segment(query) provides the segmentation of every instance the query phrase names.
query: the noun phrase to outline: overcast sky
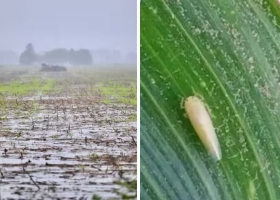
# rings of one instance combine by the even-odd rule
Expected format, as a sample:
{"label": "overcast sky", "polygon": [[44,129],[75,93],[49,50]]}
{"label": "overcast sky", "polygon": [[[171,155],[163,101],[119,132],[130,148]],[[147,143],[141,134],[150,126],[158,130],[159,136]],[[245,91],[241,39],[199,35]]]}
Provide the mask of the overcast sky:
{"label": "overcast sky", "polygon": [[81,48],[87,48],[91,50],[102,48],[115,49],[120,50],[125,53],[129,51],[136,52],[137,41],[137,0],[0,0],[0,50],[13,50],[17,52],[21,52],[25,49],[26,44],[30,42],[34,44],[35,50],[39,52],[58,47],[72,48],[76,49]]}

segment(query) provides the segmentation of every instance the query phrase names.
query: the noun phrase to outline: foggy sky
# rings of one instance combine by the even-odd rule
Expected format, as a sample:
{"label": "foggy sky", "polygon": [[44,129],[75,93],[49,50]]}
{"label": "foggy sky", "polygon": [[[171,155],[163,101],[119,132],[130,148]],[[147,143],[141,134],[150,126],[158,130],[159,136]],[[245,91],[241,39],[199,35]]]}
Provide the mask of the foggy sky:
{"label": "foggy sky", "polygon": [[101,48],[116,49],[125,52],[131,51],[136,52],[137,41],[137,0],[0,0],[0,50],[13,50],[19,53],[23,51],[27,43],[33,43],[36,51],[40,52],[59,47],[79,49],[77,48],[87,48],[91,50]]}

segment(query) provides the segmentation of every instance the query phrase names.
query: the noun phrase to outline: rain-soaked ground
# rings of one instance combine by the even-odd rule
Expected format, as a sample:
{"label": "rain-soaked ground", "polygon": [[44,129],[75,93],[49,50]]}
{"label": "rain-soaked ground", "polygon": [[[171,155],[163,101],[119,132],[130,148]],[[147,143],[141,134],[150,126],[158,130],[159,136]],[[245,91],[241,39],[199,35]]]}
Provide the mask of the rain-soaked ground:
{"label": "rain-soaked ground", "polygon": [[19,97],[7,96],[2,101],[2,106],[0,114],[0,137],[1,157],[0,161],[1,193],[1,199],[109,199],[118,199],[136,196],[137,140],[136,136],[137,129],[135,120],[130,120],[131,116],[136,116],[136,106],[122,103],[104,103],[104,97],[95,94],[89,95],[46,95],[42,95]]}

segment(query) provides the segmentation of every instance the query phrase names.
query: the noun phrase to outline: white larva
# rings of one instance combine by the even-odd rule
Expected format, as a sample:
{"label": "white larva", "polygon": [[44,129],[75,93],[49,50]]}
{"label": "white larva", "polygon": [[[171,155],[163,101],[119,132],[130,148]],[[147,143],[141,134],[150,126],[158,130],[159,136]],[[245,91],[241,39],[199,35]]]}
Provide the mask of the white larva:
{"label": "white larva", "polygon": [[198,98],[194,96],[189,96],[185,101],[185,108],[187,115],[200,139],[208,151],[217,161],[221,159],[222,157],[219,142],[213,126],[212,121],[208,112],[203,102]]}

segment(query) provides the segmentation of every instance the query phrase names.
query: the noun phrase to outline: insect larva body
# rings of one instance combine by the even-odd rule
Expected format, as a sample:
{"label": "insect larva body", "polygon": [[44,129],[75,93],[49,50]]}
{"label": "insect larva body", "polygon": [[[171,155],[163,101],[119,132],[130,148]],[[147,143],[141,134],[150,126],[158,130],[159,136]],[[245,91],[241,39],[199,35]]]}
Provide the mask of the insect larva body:
{"label": "insect larva body", "polygon": [[204,104],[199,98],[193,96],[189,97],[185,100],[185,109],[188,116],[194,128],[205,147],[216,160],[220,160],[222,156],[221,153],[220,147],[210,116]]}

